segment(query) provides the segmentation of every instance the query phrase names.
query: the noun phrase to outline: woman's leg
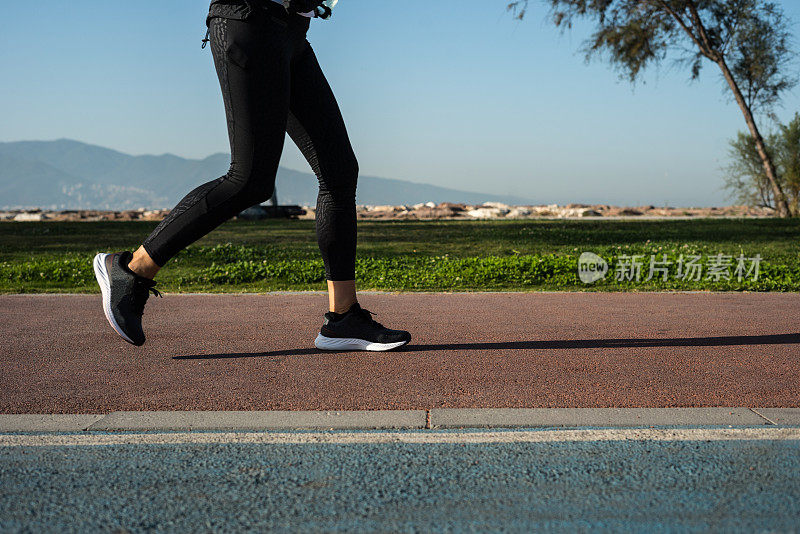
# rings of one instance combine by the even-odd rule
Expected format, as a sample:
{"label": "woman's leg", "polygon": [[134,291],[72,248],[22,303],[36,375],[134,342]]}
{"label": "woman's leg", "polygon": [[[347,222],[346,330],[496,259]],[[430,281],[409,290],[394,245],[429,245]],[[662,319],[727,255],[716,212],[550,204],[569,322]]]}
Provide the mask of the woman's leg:
{"label": "woman's leg", "polygon": [[327,280],[329,303],[329,311],[337,313],[344,313],[357,301],[355,280],[345,281],[337,281]]}
{"label": "woman's leg", "polygon": [[297,54],[292,70],[290,110],[287,131],[310,164],[319,181],[319,190],[316,209],[316,228],[318,244],[324,263],[328,283],[330,312],[344,313],[356,302],[355,275],[356,236],[357,232],[355,200],[358,171],[358,165],[337,102],[310,46],[305,43]]}
{"label": "woman's leg", "polygon": [[152,275],[178,252],[246,208],[271,198],[283,146],[290,100],[290,80],[292,44],[285,27],[264,15],[251,17],[247,22],[215,18],[210,21],[211,46],[225,105],[232,155],[230,170],[225,176],[201,185],[186,195],[145,241],[132,262],[132,269],[143,276]]}

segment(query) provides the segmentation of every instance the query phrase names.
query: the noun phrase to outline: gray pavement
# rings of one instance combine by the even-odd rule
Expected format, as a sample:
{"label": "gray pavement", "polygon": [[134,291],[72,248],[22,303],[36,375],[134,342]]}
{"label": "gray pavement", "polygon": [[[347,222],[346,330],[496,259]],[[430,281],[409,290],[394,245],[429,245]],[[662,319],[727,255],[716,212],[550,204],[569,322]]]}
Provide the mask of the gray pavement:
{"label": "gray pavement", "polygon": [[800,441],[797,429],[764,426],[756,428],[509,430],[434,430],[258,433],[151,433],[144,436],[126,433],[6,434],[0,450],[0,532],[57,532],[276,531],[295,532],[374,531],[525,531],[704,532],[796,531],[800,514]]}

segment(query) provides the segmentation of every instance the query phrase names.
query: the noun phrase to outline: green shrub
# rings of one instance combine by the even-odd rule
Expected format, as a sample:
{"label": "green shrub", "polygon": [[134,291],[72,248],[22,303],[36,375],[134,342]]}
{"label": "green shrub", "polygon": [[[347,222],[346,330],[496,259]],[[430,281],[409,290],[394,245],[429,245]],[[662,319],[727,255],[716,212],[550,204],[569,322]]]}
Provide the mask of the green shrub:
{"label": "green shrub", "polygon": [[69,257],[56,259],[38,258],[25,262],[0,262],[0,276],[4,280],[12,282],[55,282],[73,286],[82,286],[95,282],[91,258],[81,257]]}

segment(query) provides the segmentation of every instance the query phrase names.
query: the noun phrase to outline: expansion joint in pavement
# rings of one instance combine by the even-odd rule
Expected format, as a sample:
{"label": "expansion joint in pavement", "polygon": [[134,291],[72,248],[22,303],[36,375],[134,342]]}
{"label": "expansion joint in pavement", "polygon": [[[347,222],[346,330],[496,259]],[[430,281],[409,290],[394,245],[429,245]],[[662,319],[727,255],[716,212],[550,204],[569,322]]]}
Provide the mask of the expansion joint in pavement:
{"label": "expansion joint in pavement", "polygon": [[776,425],[777,423],[764,415],[754,408],[750,408],[750,410],[756,414],[764,419],[767,423],[772,425]]}

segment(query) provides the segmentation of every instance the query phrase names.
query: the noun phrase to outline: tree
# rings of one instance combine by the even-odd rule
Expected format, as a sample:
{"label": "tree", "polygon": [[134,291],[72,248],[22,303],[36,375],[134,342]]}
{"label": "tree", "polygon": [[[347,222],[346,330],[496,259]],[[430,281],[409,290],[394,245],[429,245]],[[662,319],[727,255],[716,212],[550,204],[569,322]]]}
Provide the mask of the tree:
{"label": "tree", "polygon": [[[774,208],[772,189],[764,171],[764,167],[755,146],[752,136],[743,132],[738,132],[736,138],[731,140],[729,153],[731,160],[726,169],[725,186],[737,203],[750,206]],[[768,153],[772,156],[772,152],[769,147],[771,141],[768,137],[765,141]]]}
{"label": "tree", "polygon": [[[775,207],[774,196],[752,136],[740,131],[730,143],[731,162],[727,167],[726,187],[739,202],[749,205]],[[791,214],[795,216],[800,215],[800,112],[786,125],[779,124],[776,132],[765,137],[766,150],[774,163],[779,184],[785,193]]]}
{"label": "tree", "polygon": [[[594,34],[583,44],[587,60],[605,54],[610,63],[633,83],[648,66],[661,63],[670,52],[678,54],[681,62],[690,66],[692,80],[698,78],[705,60],[717,66],[733,98],[742,112],[779,215],[785,217],[791,214],[789,204],[777,175],[775,167],[755,119],[755,114],[769,114],[780,100],[782,94],[796,85],[798,80],[791,67],[795,56],[789,45],[791,35],[782,10],[774,3],[764,0],[543,0],[550,5],[552,20],[557,27],[571,28],[575,19],[590,19],[595,25]],[[507,7],[524,19],[530,0],[512,1]]]}
{"label": "tree", "polygon": [[776,158],[782,177],[791,199],[790,206],[794,211],[794,215],[800,215],[800,114],[796,113],[794,118],[789,124],[780,126],[778,139],[775,145]]}

